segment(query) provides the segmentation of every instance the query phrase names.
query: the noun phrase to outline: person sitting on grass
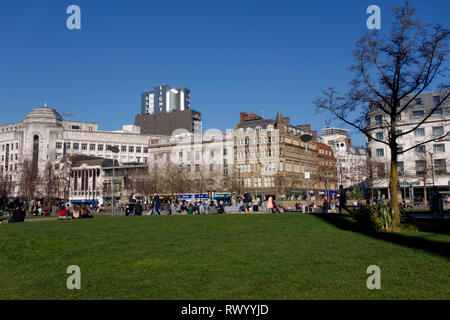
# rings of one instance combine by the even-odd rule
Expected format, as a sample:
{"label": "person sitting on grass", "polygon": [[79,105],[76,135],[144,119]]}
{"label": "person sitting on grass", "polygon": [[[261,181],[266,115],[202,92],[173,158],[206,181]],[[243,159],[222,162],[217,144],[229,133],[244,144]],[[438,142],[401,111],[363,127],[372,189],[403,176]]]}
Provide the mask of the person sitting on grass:
{"label": "person sitting on grass", "polygon": [[70,208],[68,204],[66,206],[62,206],[60,210],[60,212],[59,219],[63,220],[67,220],[72,218],[71,217],[69,214],[69,208]]}
{"label": "person sitting on grass", "polygon": [[87,206],[88,205],[84,204],[83,205],[80,212],[81,212],[81,218],[93,218],[93,216],[89,215],[90,211]]}
{"label": "person sitting on grass", "polygon": [[17,199],[12,207],[11,213],[12,213],[11,217],[8,222],[11,223],[24,222],[25,218],[25,212],[22,207],[23,203],[20,201],[18,200]]}
{"label": "person sitting on grass", "polygon": [[80,209],[78,205],[74,205],[73,207],[72,216],[73,219],[79,219],[80,217]]}

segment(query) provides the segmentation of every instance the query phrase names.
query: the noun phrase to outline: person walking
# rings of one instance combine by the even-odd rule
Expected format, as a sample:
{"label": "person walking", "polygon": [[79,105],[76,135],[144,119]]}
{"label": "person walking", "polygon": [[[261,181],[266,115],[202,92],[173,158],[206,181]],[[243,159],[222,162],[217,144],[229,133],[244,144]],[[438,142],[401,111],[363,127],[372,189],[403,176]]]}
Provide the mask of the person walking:
{"label": "person walking", "polygon": [[343,185],[340,185],[339,188],[339,215],[343,214],[342,213],[342,209],[349,211],[347,207],[346,208],[347,197],[345,189],[344,190]]}
{"label": "person walking", "polygon": [[159,212],[161,204],[160,201],[160,199],[157,192],[154,192],[152,201],[151,205],[152,207],[150,215],[156,214],[154,215],[160,215],[160,212]]}
{"label": "person walking", "polygon": [[275,213],[274,209],[274,205],[272,196],[270,196],[268,200],[267,207],[269,211],[270,209],[272,213]]}

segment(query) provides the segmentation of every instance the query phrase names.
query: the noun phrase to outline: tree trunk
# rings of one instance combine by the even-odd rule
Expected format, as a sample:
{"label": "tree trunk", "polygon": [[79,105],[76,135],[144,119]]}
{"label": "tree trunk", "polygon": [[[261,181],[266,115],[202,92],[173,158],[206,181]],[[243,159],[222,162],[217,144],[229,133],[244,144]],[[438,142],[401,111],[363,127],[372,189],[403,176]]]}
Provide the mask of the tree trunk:
{"label": "tree trunk", "polygon": [[391,147],[391,165],[390,172],[389,189],[391,197],[391,205],[394,211],[394,226],[400,225],[400,211],[398,197],[398,182],[397,153],[397,146],[393,146],[396,148]]}

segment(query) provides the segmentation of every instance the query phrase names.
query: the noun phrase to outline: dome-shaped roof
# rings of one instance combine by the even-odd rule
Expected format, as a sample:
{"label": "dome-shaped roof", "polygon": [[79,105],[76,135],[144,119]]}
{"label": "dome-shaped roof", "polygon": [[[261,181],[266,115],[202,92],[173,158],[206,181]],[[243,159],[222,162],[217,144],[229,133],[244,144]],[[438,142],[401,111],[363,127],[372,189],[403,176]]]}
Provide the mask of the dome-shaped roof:
{"label": "dome-shaped roof", "polygon": [[31,122],[47,123],[60,124],[63,120],[59,113],[55,110],[51,108],[44,106],[45,107],[40,107],[34,108],[31,112],[26,115],[24,119],[24,123],[33,123]]}

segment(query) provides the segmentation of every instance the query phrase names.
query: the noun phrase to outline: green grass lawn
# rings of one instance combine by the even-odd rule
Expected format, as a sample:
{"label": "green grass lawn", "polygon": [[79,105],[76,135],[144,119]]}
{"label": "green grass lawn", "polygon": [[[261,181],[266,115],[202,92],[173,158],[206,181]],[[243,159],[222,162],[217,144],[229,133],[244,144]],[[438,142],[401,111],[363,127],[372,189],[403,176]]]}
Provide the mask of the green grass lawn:
{"label": "green grass lawn", "polygon": [[[404,244],[425,242],[432,247],[450,248],[450,235],[434,233],[408,232],[395,235],[397,241],[387,241],[372,236],[346,230],[315,216],[298,214],[240,215],[109,217],[97,216],[93,219],[0,225],[0,299],[450,299],[450,267],[448,255],[415,248]],[[66,285],[68,265],[78,265],[81,269],[81,290],[68,290]],[[378,265],[381,269],[381,290],[369,290],[366,286],[368,265]]]}

